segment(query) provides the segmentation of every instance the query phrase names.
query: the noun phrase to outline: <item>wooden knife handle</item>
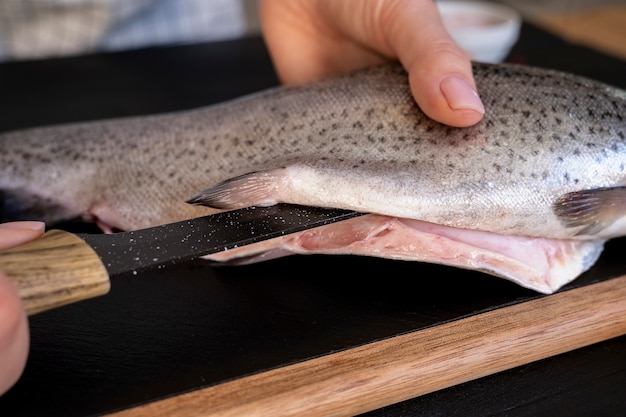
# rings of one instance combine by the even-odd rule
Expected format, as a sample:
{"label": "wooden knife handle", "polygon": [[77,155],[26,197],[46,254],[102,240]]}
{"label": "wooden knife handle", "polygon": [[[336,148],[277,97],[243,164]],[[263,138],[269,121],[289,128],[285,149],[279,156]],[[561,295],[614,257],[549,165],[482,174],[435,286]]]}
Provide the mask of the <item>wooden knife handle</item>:
{"label": "wooden knife handle", "polygon": [[110,281],[107,271],[94,250],[79,237],[71,233],[59,230],[51,230],[39,239],[5,251],[0,252],[0,270],[6,274],[17,287],[27,312],[30,315],[75,302],[106,294],[110,288]]}

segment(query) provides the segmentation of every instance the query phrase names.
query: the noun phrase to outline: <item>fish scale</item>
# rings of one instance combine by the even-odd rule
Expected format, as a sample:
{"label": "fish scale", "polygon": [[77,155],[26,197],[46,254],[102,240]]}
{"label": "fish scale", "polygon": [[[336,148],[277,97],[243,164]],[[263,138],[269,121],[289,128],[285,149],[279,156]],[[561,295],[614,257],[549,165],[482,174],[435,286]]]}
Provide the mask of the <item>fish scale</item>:
{"label": "fish scale", "polygon": [[405,71],[397,64],[382,65],[303,86],[279,87],[209,107],[175,113],[37,128],[0,134],[0,219],[39,218],[51,223],[76,217],[96,222],[105,230],[134,230],[206,215],[214,211],[282,202],[353,210],[372,214],[212,255],[213,261],[248,263],[293,253],[343,253],[438,263],[488,272],[544,293],[553,292],[593,265],[608,238],[625,235],[626,92],[584,78],[548,70],[508,64],[474,64],[474,76],[487,112],[481,122],[467,129],[444,126],[427,117],[413,101]]}
{"label": "fish scale", "polygon": [[[602,240],[625,234],[626,223],[620,210],[603,208],[623,205],[626,161],[626,92],[571,74],[519,65],[474,63],[474,76],[487,112],[481,122],[468,128],[447,127],[427,117],[414,102],[404,69],[398,64],[388,64],[301,86],[278,87],[208,107],[173,113],[36,128],[0,134],[0,188],[2,195],[1,219],[39,218],[51,223],[77,217],[98,222],[104,228],[133,230],[205,215],[219,210],[280,202],[339,208],[503,235],[564,239]],[[602,190],[592,205],[593,190]]]}

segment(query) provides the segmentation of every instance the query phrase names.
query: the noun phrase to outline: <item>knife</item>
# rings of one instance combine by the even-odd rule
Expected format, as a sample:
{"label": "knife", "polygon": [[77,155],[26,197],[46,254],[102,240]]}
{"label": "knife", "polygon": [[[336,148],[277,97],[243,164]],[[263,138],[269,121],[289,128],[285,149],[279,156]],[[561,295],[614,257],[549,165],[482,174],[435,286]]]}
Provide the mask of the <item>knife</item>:
{"label": "knife", "polygon": [[127,273],[136,273],[148,269],[187,261],[201,256],[242,246],[352,218],[364,214],[353,211],[283,204],[268,207],[250,207],[135,231],[110,234],[76,234],[60,230],[49,230],[40,239],[0,253],[0,270],[7,274],[18,289],[27,313],[31,315],[64,305],[106,294],[110,288],[110,278]]}

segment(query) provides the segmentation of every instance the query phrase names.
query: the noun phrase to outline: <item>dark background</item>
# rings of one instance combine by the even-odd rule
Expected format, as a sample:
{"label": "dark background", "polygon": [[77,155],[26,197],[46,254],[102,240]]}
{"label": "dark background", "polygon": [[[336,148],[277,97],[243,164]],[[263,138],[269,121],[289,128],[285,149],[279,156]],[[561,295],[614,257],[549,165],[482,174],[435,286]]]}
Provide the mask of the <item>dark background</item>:
{"label": "dark background", "polygon": [[[433,265],[354,257],[294,256],[251,266],[214,268],[201,261],[114,280],[109,295],[31,317],[32,349],[24,377],[0,401],[0,416],[88,416],[97,415],[348,348],[505,305],[532,299],[539,295],[502,280],[478,273]],[[278,84],[262,41],[256,37],[237,41],[28,62],[0,64],[0,131],[38,125],[170,111],[211,104]],[[366,414],[370,416],[465,416],[469,415],[550,416],[626,415],[626,336],[615,339],[433,393]],[[626,63],[564,42],[525,23],[520,40],[507,60],[569,71],[626,88]],[[625,240],[612,241],[596,266],[568,288],[626,274],[623,255]],[[76,225],[66,225],[70,229],[83,229]]]}

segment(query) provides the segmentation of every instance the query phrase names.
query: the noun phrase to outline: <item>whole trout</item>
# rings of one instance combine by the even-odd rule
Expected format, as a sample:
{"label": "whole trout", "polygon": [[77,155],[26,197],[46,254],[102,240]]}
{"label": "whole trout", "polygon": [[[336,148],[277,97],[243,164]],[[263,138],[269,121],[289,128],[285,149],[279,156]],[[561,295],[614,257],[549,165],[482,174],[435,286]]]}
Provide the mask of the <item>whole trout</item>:
{"label": "whole trout", "polygon": [[473,72],[487,112],[483,120],[471,128],[452,128],[425,117],[411,96],[405,71],[398,64],[390,64],[303,86],[272,89],[218,105],[176,113],[30,129],[0,135],[0,181],[4,218],[39,218],[51,223],[75,217],[97,222],[104,230],[142,228],[228,209],[281,202],[353,209],[370,215],[260,245],[255,249],[229,251],[213,258],[224,261],[234,257],[258,261],[288,252],[349,253],[442,263],[490,272],[543,292],[552,292],[590,267],[598,258],[605,240],[626,234],[624,202],[626,177],[626,93],[597,82],[562,73],[524,66],[475,64]]}

